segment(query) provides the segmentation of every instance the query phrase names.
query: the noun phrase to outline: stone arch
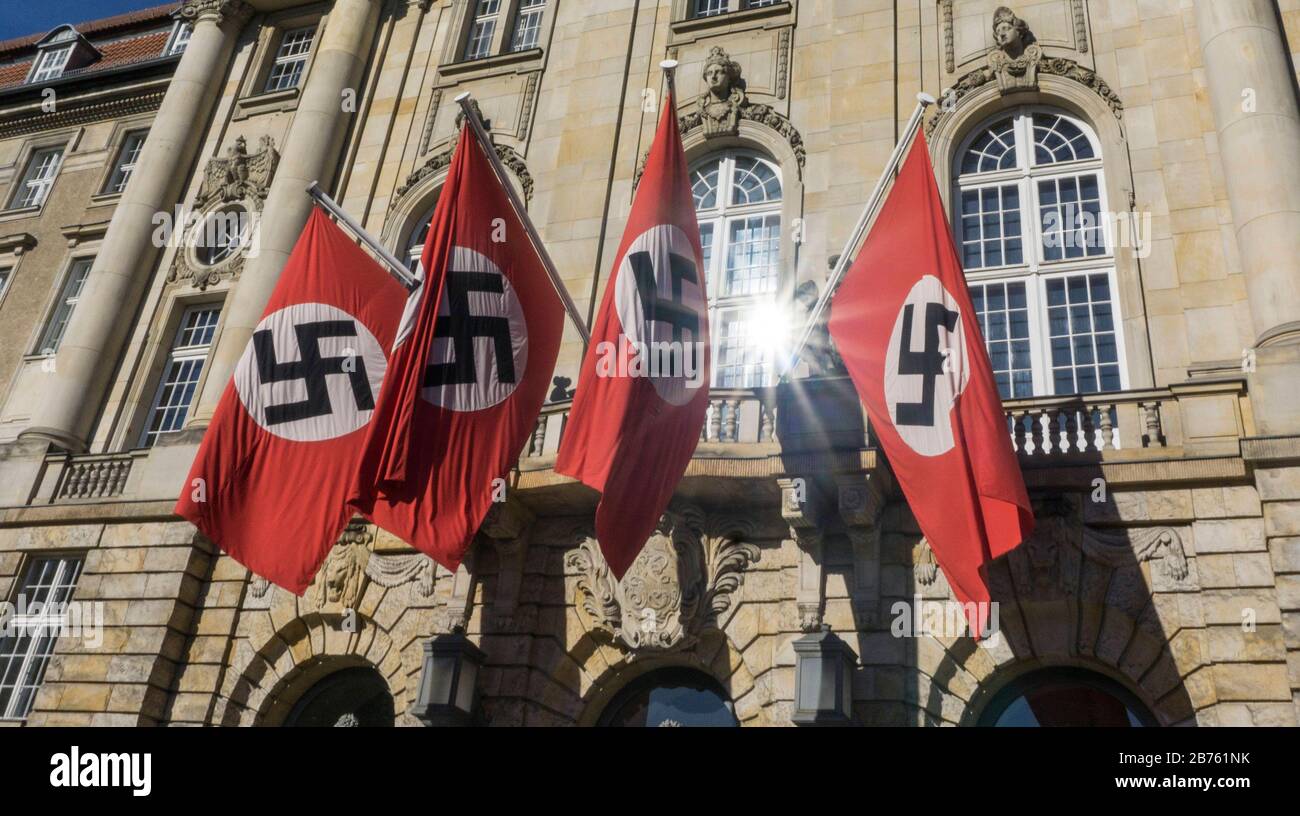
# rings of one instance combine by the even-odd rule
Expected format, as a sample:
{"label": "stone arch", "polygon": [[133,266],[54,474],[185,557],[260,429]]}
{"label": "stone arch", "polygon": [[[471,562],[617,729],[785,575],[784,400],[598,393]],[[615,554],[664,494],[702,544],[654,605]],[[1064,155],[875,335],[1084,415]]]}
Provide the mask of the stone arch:
{"label": "stone arch", "polygon": [[403,666],[402,654],[387,632],[371,618],[356,614],[354,631],[345,631],[342,615],[313,612],[293,618],[261,643],[247,645],[250,651],[229,692],[220,722],[224,725],[274,725],[282,722],[299,695],[328,673],[349,666],[372,666],[386,679],[398,714],[410,708],[415,690],[408,683],[410,674]]}
{"label": "stone arch", "polygon": [[[400,250],[402,241],[412,228],[412,220],[427,210],[432,204],[446,179],[455,147],[454,140],[410,174],[402,185],[397,188],[386,218],[381,240],[391,250]],[[506,144],[497,143],[493,145],[499,159],[512,176],[517,189],[527,205],[531,200],[535,183],[522,156],[512,147]]]}
{"label": "stone arch", "polygon": [[666,652],[640,654],[618,652],[611,656],[610,648],[600,646],[590,633],[585,634],[569,653],[590,681],[581,699],[581,708],[575,720],[577,725],[588,726],[596,724],[605,709],[623,689],[639,678],[660,669],[681,668],[697,671],[715,680],[728,694],[734,706],[737,718],[743,726],[759,716],[762,703],[758,701],[759,688],[739,652],[725,634],[715,629],[704,634],[692,647]]}

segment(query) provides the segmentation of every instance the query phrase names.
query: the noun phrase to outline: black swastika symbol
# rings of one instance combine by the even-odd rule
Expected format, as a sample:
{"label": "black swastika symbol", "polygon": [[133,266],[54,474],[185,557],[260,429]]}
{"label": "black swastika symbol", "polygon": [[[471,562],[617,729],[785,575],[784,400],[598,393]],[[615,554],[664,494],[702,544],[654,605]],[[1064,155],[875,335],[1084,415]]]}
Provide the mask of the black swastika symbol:
{"label": "black swastika symbol", "polygon": [[[373,410],[374,401],[363,360],[359,356],[322,358],[318,340],[329,337],[357,337],[356,324],[350,320],[329,320],[294,325],[300,356],[300,361],[278,362],[272,330],[264,329],[253,333],[253,343],[259,380],[263,385],[294,380],[303,380],[307,397],[301,401],[265,407],[266,424],[273,425],[333,414],[325,377],[337,374],[347,374],[358,411]],[[354,364],[352,371],[344,371],[344,363],[351,358]]]}
{"label": "black swastika symbol", "polygon": [[689,330],[694,338],[699,337],[699,314],[682,303],[682,280],[698,284],[695,266],[691,259],[672,253],[668,254],[672,293],[670,301],[658,297],[653,261],[649,252],[639,251],[629,255],[629,261],[634,275],[646,323],[663,322],[672,325],[672,340],[682,342],[684,330]]}
{"label": "black swastika symbol", "polygon": [[477,383],[474,341],[477,337],[487,337],[493,341],[498,383],[513,384],[516,380],[510,325],[508,317],[474,315],[469,312],[469,292],[504,293],[503,276],[488,272],[468,272],[448,271],[444,294],[448,301],[449,315],[436,317],[434,338],[445,337],[452,339],[453,359],[450,363],[431,364],[426,368],[424,387]]}
{"label": "black swastika symbol", "polygon": [[896,409],[896,425],[933,427],[935,423],[935,401],[936,379],[944,373],[944,356],[939,347],[939,330],[941,326],[951,333],[955,330],[959,316],[958,312],[948,310],[942,303],[926,303],[924,322],[924,348],[919,352],[911,350],[912,325],[914,305],[905,305],[901,331],[902,342],[899,355],[898,370],[899,375],[920,375],[924,376],[921,403],[898,403]]}

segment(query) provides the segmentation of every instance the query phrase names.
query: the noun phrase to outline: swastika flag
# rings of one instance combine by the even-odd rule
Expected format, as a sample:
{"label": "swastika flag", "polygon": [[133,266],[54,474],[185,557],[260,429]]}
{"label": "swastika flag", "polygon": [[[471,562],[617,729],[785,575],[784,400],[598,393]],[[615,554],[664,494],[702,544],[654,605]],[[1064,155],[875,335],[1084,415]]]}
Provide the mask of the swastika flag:
{"label": "swastika flag", "polygon": [[707,412],[710,377],[709,321],[703,254],[673,97],[669,94],[664,107],[581,370],[571,414],[557,456],[555,470],[603,492],[596,512],[596,532],[604,557],[616,577],[622,578],[652,533],[685,472],[699,440]]}
{"label": "swastika flag", "polygon": [[1033,531],[1033,516],[974,309],[934,177],[925,137],[919,133],[889,196],[861,250],[832,300],[829,328],[858,393],[868,411],[873,430],[957,600],[966,605],[968,621],[977,637],[984,634],[988,609],[988,563],[1013,549]]}
{"label": "swastika flag", "polygon": [[353,512],[345,503],[387,365],[386,354],[395,337],[405,298],[405,290],[318,209],[313,210],[212,418],[175,509],[230,555],[258,575],[299,595],[307,588]]}
{"label": "swastika flag", "polygon": [[554,369],[563,330],[564,309],[540,259],[478,139],[464,126],[432,219],[418,274],[422,282],[408,300],[352,494],[352,505],[373,521],[452,570],[456,570],[494,501],[505,499],[505,481],[535,425]]}

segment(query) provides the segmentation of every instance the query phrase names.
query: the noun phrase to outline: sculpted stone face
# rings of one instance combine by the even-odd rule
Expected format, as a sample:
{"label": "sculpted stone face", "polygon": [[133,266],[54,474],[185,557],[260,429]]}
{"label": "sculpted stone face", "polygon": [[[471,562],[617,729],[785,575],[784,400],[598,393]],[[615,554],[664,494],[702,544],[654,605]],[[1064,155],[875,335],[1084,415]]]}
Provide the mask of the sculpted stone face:
{"label": "sculpted stone face", "polygon": [[703,77],[708,88],[713,92],[720,97],[726,95],[729,90],[729,80],[727,72],[724,66],[717,64],[709,64],[705,69]]}
{"label": "sculpted stone face", "polygon": [[1019,29],[1013,22],[1004,20],[997,23],[994,29],[996,43],[1000,47],[1007,49],[1018,47],[1021,45],[1021,37]]}

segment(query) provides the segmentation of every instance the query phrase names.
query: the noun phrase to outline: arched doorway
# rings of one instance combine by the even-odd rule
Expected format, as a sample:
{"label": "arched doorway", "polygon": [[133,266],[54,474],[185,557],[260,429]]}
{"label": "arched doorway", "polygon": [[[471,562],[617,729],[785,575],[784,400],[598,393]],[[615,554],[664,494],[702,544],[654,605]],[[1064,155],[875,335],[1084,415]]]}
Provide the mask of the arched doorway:
{"label": "arched doorway", "polygon": [[285,727],[392,727],[395,723],[394,701],[386,681],[372,666],[361,666],[341,669],[327,675],[310,687],[294,705],[284,723]]}
{"label": "arched doorway", "polygon": [[639,677],[619,692],[601,714],[598,725],[616,727],[738,727],[733,705],[725,689],[713,678],[699,671],[681,668],[668,668],[654,671]]}
{"label": "arched doorway", "polygon": [[1035,671],[1016,679],[996,694],[979,717],[978,725],[990,727],[1151,727],[1158,725],[1157,720],[1135,695],[1118,683],[1102,675],[1085,670],[1069,668],[1056,668]]}

